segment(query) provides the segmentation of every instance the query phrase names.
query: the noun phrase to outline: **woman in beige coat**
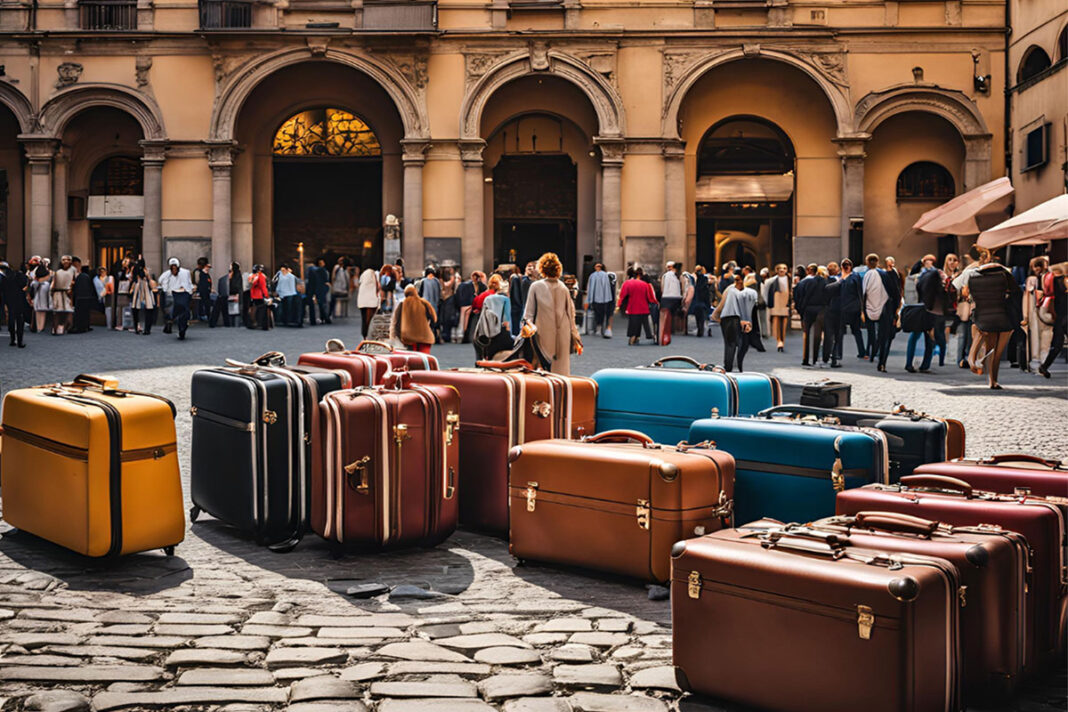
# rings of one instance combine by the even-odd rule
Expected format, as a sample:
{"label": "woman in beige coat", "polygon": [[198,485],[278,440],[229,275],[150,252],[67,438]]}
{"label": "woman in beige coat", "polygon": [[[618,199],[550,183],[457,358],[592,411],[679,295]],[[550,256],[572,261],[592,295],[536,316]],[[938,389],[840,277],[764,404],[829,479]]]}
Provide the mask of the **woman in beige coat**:
{"label": "woman in beige coat", "polygon": [[570,356],[573,343],[581,348],[581,342],[575,319],[575,308],[569,289],[559,280],[562,270],[562,265],[557,255],[550,252],[543,255],[538,262],[538,271],[544,278],[531,284],[525,306],[524,319],[535,325],[537,341],[544,354],[552,360],[551,371],[561,375],[570,375]]}

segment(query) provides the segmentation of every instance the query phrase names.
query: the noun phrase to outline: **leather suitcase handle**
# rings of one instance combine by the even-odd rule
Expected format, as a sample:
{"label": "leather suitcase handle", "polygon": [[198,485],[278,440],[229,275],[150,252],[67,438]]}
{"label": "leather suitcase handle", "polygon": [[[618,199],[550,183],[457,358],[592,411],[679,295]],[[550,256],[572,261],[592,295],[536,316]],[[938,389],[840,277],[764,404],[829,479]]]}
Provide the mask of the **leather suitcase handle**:
{"label": "leather suitcase handle", "polygon": [[890,532],[916,534],[929,537],[936,532],[939,526],[939,522],[899,513],[868,511],[857,512],[851,526],[860,527]]}
{"label": "leather suitcase handle", "polygon": [[1053,469],[1065,469],[1061,461],[1047,459],[1032,455],[1016,453],[1011,453],[992,456],[978,460],[982,464],[991,464],[995,465],[1014,462],[1022,462],[1039,464],[1044,465]]}
{"label": "leather suitcase handle", "polygon": [[347,350],[343,341],[339,339],[334,338],[329,340],[325,343],[324,350],[327,353],[342,353]]}
{"label": "leather suitcase handle", "polygon": [[374,353],[372,352],[365,351],[365,347],[375,347],[383,349],[387,353],[393,353],[395,350],[392,345],[382,341],[376,340],[364,340],[359,343],[356,349],[357,352],[366,353]]}
{"label": "leather suitcase handle", "polygon": [[960,492],[968,496],[972,496],[973,488],[968,482],[956,478],[937,475],[910,475],[901,478],[900,483],[910,489],[934,489]]}
{"label": "leather suitcase handle", "polygon": [[409,388],[412,382],[412,375],[408,370],[404,369],[392,370],[391,368],[383,377],[382,382],[382,386],[387,389],[392,389],[401,390]]}
{"label": "leather suitcase handle", "polygon": [[757,413],[755,417],[771,419],[775,414],[785,413],[787,414],[808,415],[812,415],[826,417],[838,417],[834,410],[811,406],[795,404],[787,404],[785,405],[780,405],[765,409]]}
{"label": "leather suitcase handle", "polygon": [[703,370],[708,366],[690,357],[679,355],[675,356],[668,356],[658,359],[651,364],[650,367],[662,367],[667,363],[675,361],[680,362],[687,363],[699,370]]}
{"label": "leather suitcase handle", "polygon": [[533,365],[529,362],[521,359],[506,361],[501,362],[497,361],[482,360],[476,361],[476,366],[480,368],[504,370],[535,370]]}
{"label": "leather suitcase handle", "polygon": [[583,442],[594,443],[635,442],[642,444],[646,449],[655,446],[655,441],[648,436],[638,431],[621,429],[607,431],[583,438]]}
{"label": "leather suitcase handle", "polygon": [[118,382],[116,379],[82,373],[76,376],[72,381],[72,385],[91,386],[99,388],[103,390],[112,391],[118,390]]}
{"label": "leather suitcase handle", "polygon": [[270,351],[253,360],[252,363],[261,366],[284,366],[286,362],[285,356],[282,352],[276,351]]}

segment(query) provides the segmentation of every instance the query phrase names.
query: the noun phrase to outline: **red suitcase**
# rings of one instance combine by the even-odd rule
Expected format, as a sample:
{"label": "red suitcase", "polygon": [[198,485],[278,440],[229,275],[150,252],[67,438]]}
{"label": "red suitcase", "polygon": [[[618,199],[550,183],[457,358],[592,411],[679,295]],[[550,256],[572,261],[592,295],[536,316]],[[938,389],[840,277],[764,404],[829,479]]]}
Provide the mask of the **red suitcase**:
{"label": "red suitcase", "polygon": [[[833,517],[813,522],[811,528],[841,535],[849,545],[860,548],[939,557],[956,565],[961,578],[961,625],[962,683],[966,703],[980,706],[991,699],[1006,700],[1013,692],[1026,665],[1027,603],[1026,576],[1030,566],[1027,541],[1018,533],[984,527],[952,527],[929,520],[891,512],[861,512],[854,516]],[[768,527],[766,522],[757,522],[744,528]],[[781,524],[772,521],[770,528],[783,528]]]}
{"label": "red suitcase", "polygon": [[855,549],[835,534],[797,536],[771,532],[760,534],[732,529],[677,543],[672,552],[672,602],[673,657],[679,687],[759,709],[798,712],[959,712],[959,583],[956,568],[942,559],[907,554],[890,557],[872,550]]}
{"label": "red suitcase", "polygon": [[[365,340],[360,342],[354,352],[374,356],[387,360],[393,370],[438,370],[439,366],[437,358],[429,354],[395,348],[391,345],[383,341]],[[345,351],[344,343],[337,339],[331,339],[327,344],[327,351],[335,350]]]}
{"label": "red suitcase", "polygon": [[391,386],[359,388],[327,394],[320,406],[323,423],[323,465],[312,473],[311,524],[314,531],[338,545],[386,547],[405,545],[432,546],[446,539],[456,528],[458,508],[456,495],[459,441],[456,432],[460,402],[455,388],[411,385],[409,374],[395,374],[387,379]]}
{"label": "red suitcase", "polygon": [[1064,577],[1065,513],[1062,506],[1040,497],[998,494],[974,491],[970,484],[959,479],[930,475],[914,475],[903,478],[899,485],[870,485],[838,493],[835,506],[839,515],[855,514],[862,511],[882,511],[897,512],[942,522],[954,526],[977,526],[1017,532],[1025,537],[1030,547],[1032,572],[1028,613],[1029,652],[1027,656],[1032,670],[1042,670],[1063,646],[1066,621],[1066,585]]}
{"label": "red suitcase", "polygon": [[999,493],[1014,494],[1020,491],[1043,497],[1068,497],[1068,469],[1063,462],[1022,454],[1003,454],[976,460],[953,459],[947,462],[926,464],[916,469],[913,474],[940,475],[963,479],[977,489]]}
{"label": "red suitcase", "polygon": [[343,370],[348,372],[354,387],[380,385],[390,369],[389,361],[369,355],[350,351],[329,349],[332,344],[328,342],[328,350],[323,352],[315,352],[302,354],[297,361],[298,365],[314,366],[334,370]]}

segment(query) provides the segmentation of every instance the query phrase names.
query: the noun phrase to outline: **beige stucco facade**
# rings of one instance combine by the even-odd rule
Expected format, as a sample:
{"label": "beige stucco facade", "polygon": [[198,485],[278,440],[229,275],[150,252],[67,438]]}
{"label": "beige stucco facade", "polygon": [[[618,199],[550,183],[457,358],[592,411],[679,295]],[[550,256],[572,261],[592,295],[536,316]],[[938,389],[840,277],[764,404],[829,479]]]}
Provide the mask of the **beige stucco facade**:
{"label": "beige stucco facade", "polygon": [[[68,252],[97,258],[107,240],[133,239],[156,269],[169,257],[209,256],[218,270],[233,258],[245,265],[297,259],[278,235],[303,214],[312,232],[325,211],[279,187],[298,173],[272,153],[272,139],[281,122],[300,111],[335,106],[359,116],[377,135],[382,151],[353,184],[315,183],[314,159],[305,162],[300,186],[336,202],[355,201],[364,215],[401,217],[403,255],[410,266],[451,259],[469,270],[527,258],[533,248],[556,247],[570,270],[579,271],[592,257],[619,271],[629,262],[712,261],[732,252],[708,248],[736,232],[759,266],[779,257],[794,264],[874,251],[908,261],[934,249],[933,239],[909,234],[915,218],[944,199],[897,198],[897,179],[907,166],[924,160],[945,168],[957,193],[1006,173],[1004,0],[677,0],[525,2],[466,0],[432,3],[293,0],[251,4],[251,28],[200,29],[204,9],[235,3],[135,0],[135,29],[84,30],[87,9],[70,0],[0,4],[0,168],[6,176],[5,242],[0,250],[10,260]],[[792,166],[793,188],[773,200],[740,193],[711,202],[698,195],[703,139],[713,126],[732,126],[742,116],[777,133]],[[110,156],[136,157],[144,167],[141,204],[115,201],[115,214],[94,212],[93,169]],[[364,261],[382,260],[382,234],[364,230],[320,247]],[[1062,154],[1066,91],[1058,106],[1025,107],[1058,118]],[[1064,179],[1051,162],[1038,192]],[[1012,95],[1020,112],[1033,88]],[[1053,43],[1058,27],[1034,33]]]}

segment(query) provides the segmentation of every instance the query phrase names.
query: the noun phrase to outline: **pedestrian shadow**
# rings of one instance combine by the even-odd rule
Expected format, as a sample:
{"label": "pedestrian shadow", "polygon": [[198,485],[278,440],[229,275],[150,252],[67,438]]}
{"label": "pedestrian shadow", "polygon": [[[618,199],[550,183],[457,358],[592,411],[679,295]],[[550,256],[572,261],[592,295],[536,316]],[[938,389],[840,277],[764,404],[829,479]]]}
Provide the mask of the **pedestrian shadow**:
{"label": "pedestrian shadow", "polygon": [[110,558],[92,558],[84,556],[24,531],[6,527],[0,535],[0,555],[27,570],[25,574],[15,575],[11,583],[34,589],[50,589],[56,587],[48,581],[49,577],[73,590],[97,591],[101,590],[127,594],[149,595],[173,588],[192,578],[193,572],[186,560],[179,555],[167,556],[160,550]]}

